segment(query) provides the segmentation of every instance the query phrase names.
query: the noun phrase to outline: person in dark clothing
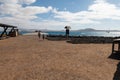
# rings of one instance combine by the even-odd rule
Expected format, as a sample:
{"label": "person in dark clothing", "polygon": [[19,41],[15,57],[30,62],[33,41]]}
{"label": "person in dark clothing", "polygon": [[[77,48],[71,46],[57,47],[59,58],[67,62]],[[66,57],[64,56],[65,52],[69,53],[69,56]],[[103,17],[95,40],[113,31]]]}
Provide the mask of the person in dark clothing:
{"label": "person in dark clothing", "polygon": [[45,34],[42,35],[43,41],[45,38]]}
{"label": "person in dark clothing", "polygon": [[38,31],[38,37],[40,40],[41,36],[41,31]]}

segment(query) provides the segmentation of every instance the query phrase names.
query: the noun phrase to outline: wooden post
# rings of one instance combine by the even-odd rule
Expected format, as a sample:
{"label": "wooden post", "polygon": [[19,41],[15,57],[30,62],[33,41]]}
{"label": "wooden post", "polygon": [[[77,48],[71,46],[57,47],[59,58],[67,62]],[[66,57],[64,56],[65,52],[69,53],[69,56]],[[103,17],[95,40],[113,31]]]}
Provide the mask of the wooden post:
{"label": "wooden post", "polygon": [[112,53],[114,53],[114,41],[112,44]]}
{"label": "wooden post", "polygon": [[118,51],[120,51],[120,43],[118,43]]}

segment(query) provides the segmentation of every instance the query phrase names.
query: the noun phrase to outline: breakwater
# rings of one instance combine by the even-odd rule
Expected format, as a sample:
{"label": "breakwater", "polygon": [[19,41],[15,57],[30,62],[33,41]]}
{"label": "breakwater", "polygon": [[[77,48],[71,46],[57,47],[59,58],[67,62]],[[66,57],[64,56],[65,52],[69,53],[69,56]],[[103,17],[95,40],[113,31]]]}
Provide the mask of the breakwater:
{"label": "breakwater", "polygon": [[67,40],[65,36],[62,36],[58,35],[60,36],[56,35],[50,35],[46,38],[49,40],[56,41],[65,40],[70,43],[76,44],[83,43],[111,43],[114,41],[112,40],[118,37],[106,37],[92,36],[69,36],[69,37]]}

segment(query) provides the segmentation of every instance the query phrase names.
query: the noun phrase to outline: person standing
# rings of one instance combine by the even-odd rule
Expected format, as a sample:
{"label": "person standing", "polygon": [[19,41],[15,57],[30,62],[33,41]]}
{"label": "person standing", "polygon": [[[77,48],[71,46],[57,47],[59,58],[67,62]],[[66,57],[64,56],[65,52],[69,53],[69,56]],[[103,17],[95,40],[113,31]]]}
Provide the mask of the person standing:
{"label": "person standing", "polygon": [[41,36],[41,31],[38,31],[38,37],[40,40]]}
{"label": "person standing", "polygon": [[42,35],[43,41],[45,38],[45,34]]}
{"label": "person standing", "polygon": [[66,39],[70,38],[69,37],[69,30],[72,28],[70,26],[66,26],[64,27],[66,30]]}

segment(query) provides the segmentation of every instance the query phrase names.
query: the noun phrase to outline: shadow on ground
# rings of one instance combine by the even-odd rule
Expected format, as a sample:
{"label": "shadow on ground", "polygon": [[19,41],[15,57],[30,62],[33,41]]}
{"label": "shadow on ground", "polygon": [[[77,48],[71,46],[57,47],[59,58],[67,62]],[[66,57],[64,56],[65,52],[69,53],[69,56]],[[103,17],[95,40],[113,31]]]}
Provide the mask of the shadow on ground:
{"label": "shadow on ground", "polygon": [[118,60],[120,60],[120,52],[114,52],[116,53],[111,53],[111,55],[107,58]]}
{"label": "shadow on ground", "polygon": [[115,73],[114,74],[113,80],[120,80],[120,61],[117,65],[117,68]]}
{"label": "shadow on ground", "polygon": [[[113,80],[120,80],[120,61],[117,65],[117,68],[115,73],[114,74]],[[112,53],[109,57],[111,59],[120,60],[120,52],[116,52]]]}

